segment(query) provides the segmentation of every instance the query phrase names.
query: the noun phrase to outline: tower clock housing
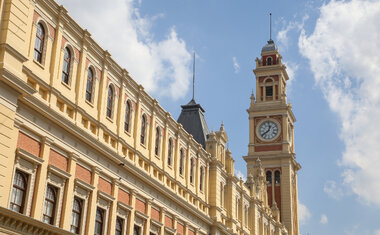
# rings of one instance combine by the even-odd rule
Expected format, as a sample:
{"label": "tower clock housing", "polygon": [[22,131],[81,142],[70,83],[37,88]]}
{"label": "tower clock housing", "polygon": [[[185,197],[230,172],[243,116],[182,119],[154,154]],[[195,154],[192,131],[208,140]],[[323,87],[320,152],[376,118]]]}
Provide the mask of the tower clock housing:
{"label": "tower clock housing", "polygon": [[267,185],[268,203],[271,207],[277,206],[280,211],[281,222],[287,227],[289,234],[299,235],[298,213],[297,172],[301,167],[296,161],[294,149],[294,124],[296,120],[292,110],[292,106],[287,100],[286,88],[289,78],[286,71],[286,67],[282,62],[282,58],[273,40],[269,40],[267,45],[262,48],[261,54],[261,58],[256,58],[256,67],[253,71],[256,78],[256,99],[252,93],[250,106],[247,111],[249,115],[249,140],[248,155],[244,157],[247,164],[247,172],[249,176],[254,174],[256,159],[260,159],[265,170]]}

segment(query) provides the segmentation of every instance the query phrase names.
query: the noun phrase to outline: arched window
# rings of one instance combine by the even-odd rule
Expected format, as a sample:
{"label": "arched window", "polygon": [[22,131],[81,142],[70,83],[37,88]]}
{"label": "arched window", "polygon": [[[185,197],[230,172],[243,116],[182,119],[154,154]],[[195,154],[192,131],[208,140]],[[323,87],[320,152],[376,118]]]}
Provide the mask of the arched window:
{"label": "arched window", "polygon": [[64,57],[62,73],[62,82],[66,83],[64,84],[69,84],[70,67],[71,61],[71,53],[68,47],[67,46],[64,50]]}
{"label": "arched window", "polygon": [[124,222],[122,218],[118,217],[117,216],[115,230],[115,235],[122,235],[123,233],[123,226]]}
{"label": "arched window", "polygon": [[140,140],[141,144],[145,144],[145,140],[146,124],[146,118],[145,113],[143,116],[142,114],[141,125],[141,131]]}
{"label": "arched window", "polygon": [[168,145],[168,157],[167,162],[170,167],[172,164],[172,160],[173,146],[173,142],[172,138],[169,138]]}
{"label": "arched window", "polygon": [[125,117],[124,126],[124,130],[127,132],[129,132],[130,127],[131,111],[131,105],[129,101],[127,101],[126,104]]}
{"label": "arched window", "polygon": [[272,57],[267,57],[267,61],[266,64],[268,65],[272,65]]}
{"label": "arched window", "polygon": [[34,53],[34,58],[37,62],[42,63],[42,59],[44,47],[45,31],[45,30],[42,24],[38,22],[37,27],[36,38],[35,42]]}
{"label": "arched window", "polygon": [[107,111],[106,113],[107,117],[112,118],[113,105],[114,95],[114,91],[112,86],[110,85],[108,89],[107,104]]}
{"label": "arched window", "polygon": [[280,183],[280,171],[276,170],[278,171],[275,171],[275,183],[278,184]]}
{"label": "arched window", "polygon": [[90,102],[92,102],[93,94],[94,78],[94,73],[92,69],[90,68],[88,68],[87,80],[86,89],[86,100]]}
{"label": "arched window", "polygon": [[155,145],[155,155],[158,156],[159,156],[160,144],[160,138],[161,136],[160,129],[158,126],[156,129]]}
{"label": "arched window", "polygon": [[95,228],[94,235],[102,235],[103,233],[104,216],[104,210],[99,208],[98,207],[96,211],[96,215]]}
{"label": "arched window", "polygon": [[194,179],[194,164],[195,166],[194,158],[191,158],[190,161],[190,183],[193,183]]}
{"label": "arched window", "polygon": [[183,175],[184,163],[184,152],[182,148],[180,150],[180,155],[179,170],[179,174],[182,175]]}
{"label": "arched window", "polygon": [[25,204],[25,197],[27,188],[28,178],[27,174],[24,173],[20,171],[16,170],[13,183],[13,187],[12,192],[10,204],[10,209],[17,212],[22,213],[23,213]]}
{"label": "arched window", "polygon": [[203,191],[203,187],[204,175],[204,168],[202,165],[200,168],[200,181],[199,188],[200,186],[200,191]]}
{"label": "arched window", "polygon": [[272,172],[271,171],[267,171],[266,174],[266,180],[269,186],[272,182]]}
{"label": "arched window", "polygon": [[54,222],[55,209],[56,207],[57,188],[54,187],[50,185],[48,185],[47,188],[44,206],[43,218],[43,222],[50,224],[53,224]]}
{"label": "arched window", "polygon": [[83,202],[82,199],[80,199],[76,197],[74,197],[73,206],[72,211],[71,224],[70,232],[77,234],[81,233],[80,232],[80,228],[82,213],[82,206]]}

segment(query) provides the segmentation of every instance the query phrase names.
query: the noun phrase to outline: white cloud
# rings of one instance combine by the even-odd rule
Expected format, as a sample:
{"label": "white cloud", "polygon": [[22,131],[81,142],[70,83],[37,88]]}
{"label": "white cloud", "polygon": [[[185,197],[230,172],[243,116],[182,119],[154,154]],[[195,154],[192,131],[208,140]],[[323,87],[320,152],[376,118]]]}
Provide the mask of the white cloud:
{"label": "white cloud", "polygon": [[144,86],[146,90],[155,94],[169,97],[176,99],[184,96],[188,90],[191,74],[190,69],[191,59],[191,55],[187,50],[185,41],[179,38],[174,27],[168,30],[167,37],[159,41],[155,40],[151,31],[152,23],[157,19],[164,16],[158,13],[156,16],[148,17],[141,16],[137,7],[142,1],[126,0],[115,0],[111,1],[93,0],[59,0],[65,6],[73,17],[83,28],[87,28],[99,45],[110,52],[115,60],[129,71],[133,78]]}
{"label": "white cloud", "polygon": [[235,173],[236,177],[241,178],[242,178],[243,181],[246,181],[246,175],[242,172],[239,170],[235,169]]}
{"label": "white cloud", "polygon": [[326,194],[331,198],[336,199],[340,199],[343,195],[343,190],[338,186],[337,185],[335,181],[329,180],[325,182],[324,187],[323,189]]}
{"label": "white cloud", "polygon": [[380,235],[380,228],[378,231],[377,229],[374,233],[374,235]]}
{"label": "white cloud", "polygon": [[300,224],[306,224],[307,222],[311,217],[312,216],[309,210],[306,206],[307,205],[305,205],[300,202],[298,204],[298,212]]}
{"label": "white cloud", "polygon": [[238,62],[237,61],[236,57],[234,57],[232,58],[233,62],[234,72],[237,73],[239,73],[240,70],[240,66]]}
{"label": "white cloud", "polygon": [[324,214],[321,215],[320,223],[323,224],[327,224],[328,222],[328,217]]}
{"label": "white cloud", "polygon": [[338,116],[341,122],[340,137],[346,146],[339,163],[344,168],[343,181],[362,201],[380,206],[380,180],[380,143],[380,126],[377,121],[380,116],[380,81],[379,77],[380,71],[380,48],[378,44],[380,36],[380,2],[367,0],[353,0],[349,1],[331,1],[320,8],[320,16],[312,33],[308,36],[303,29],[299,39],[299,50],[309,61],[316,83],[321,89],[330,107]]}
{"label": "white cloud", "polygon": [[286,48],[288,48],[289,44],[289,32],[293,31],[293,30],[297,32],[303,29],[305,21],[310,17],[308,15],[304,15],[301,21],[291,21],[289,22],[283,21],[283,26],[281,30],[279,31],[278,32],[276,38],[280,48],[281,50],[281,47]]}

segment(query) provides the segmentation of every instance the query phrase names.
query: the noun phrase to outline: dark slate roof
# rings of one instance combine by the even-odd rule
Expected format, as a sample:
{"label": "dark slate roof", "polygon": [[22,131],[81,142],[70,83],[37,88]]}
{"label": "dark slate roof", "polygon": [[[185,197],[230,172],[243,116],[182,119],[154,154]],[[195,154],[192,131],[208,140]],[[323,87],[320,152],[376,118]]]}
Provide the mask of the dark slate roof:
{"label": "dark slate roof", "polygon": [[262,52],[273,51],[277,50],[277,46],[275,45],[273,40],[269,40],[267,45],[266,45],[262,48]]}
{"label": "dark slate roof", "polygon": [[184,105],[181,106],[182,110],[177,122],[182,124],[183,128],[190,134],[192,135],[195,140],[205,148],[205,145],[209,131],[204,115],[205,110],[201,107],[201,105],[196,103],[194,99],[192,99],[188,104]]}

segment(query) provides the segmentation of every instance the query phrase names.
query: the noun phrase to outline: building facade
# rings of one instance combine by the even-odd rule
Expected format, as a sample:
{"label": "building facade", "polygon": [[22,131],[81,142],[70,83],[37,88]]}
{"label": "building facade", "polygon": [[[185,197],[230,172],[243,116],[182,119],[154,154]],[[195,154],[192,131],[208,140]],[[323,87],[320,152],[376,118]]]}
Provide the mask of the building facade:
{"label": "building facade", "polygon": [[[250,136],[249,152],[246,157],[248,174],[247,181],[243,182],[234,175],[234,160],[231,153],[226,147],[228,139],[222,123],[219,131],[209,132],[205,121],[202,107],[193,100],[183,107],[181,115],[177,121],[159,105],[158,101],[145,92],[143,87],[135,82],[124,68],[120,67],[112,58],[110,54],[96,43],[87,30],[81,28],[68,14],[66,9],[53,0],[4,0],[0,4],[1,23],[0,49],[0,234],[132,234],[141,235],[250,234],[271,235],[298,234],[297,199],[297,187],[296,176],[299,165],[295,160],[293,141],[293,125],[295,120],[290,105],[286,103],[286,71],[275,45],[270,52],[263,49],[262,58],[257,60],[257,100],[252,99],[249,110]],[[273,60],[273,65],[267,62],[269,54]],[[268,172],[274,172],[272,179]],[[272,84],[272,97],[269,88]]]}

